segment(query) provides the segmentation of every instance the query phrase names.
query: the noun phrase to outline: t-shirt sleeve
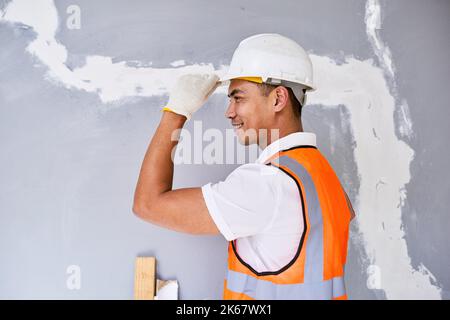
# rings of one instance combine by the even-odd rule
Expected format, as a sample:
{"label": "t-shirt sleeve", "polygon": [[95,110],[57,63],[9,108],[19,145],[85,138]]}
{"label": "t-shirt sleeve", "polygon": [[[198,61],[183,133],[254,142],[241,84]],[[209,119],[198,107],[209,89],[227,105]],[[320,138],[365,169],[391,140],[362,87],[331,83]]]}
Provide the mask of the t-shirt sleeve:
{"label": "t-shirt sleeve", "polygon": [[204,199],[210,214],[218,229],[227,240],[231,241],[238,238],[251,236],[261,233],[272,224],[272,222],[277,213],[279,194],[279,173],[277,169],[263,164],[254,164],[242,165],[236,169],[223,181],[213,184],[210,183],[203,186],[202,191]]}

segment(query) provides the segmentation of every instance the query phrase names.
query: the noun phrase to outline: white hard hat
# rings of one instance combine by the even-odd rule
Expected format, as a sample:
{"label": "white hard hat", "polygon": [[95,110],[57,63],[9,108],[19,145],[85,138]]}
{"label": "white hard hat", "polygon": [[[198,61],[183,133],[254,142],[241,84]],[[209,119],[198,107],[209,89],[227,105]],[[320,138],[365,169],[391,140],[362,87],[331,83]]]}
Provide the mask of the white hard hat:
{"label": "white hard hat", "polygon": [[228,70],[225,75],[220,78],[221,82],[239,78],[246,80],[259,78],[265,83],[290,87],[299,101],[304,101],[304,90],[309,91],[315,90],[313,83],[313,72],[312,63],[306,51],[296,42],[286,37],[276,34],[259,34],[247,38],[241,41],[234,53]]}

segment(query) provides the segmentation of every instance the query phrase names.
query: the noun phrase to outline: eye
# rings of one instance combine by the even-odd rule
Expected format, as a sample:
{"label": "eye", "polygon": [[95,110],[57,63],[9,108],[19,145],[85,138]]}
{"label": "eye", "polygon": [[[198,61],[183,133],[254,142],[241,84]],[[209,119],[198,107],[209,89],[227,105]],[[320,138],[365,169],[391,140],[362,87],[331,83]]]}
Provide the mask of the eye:
{"label": "eye", "polygon": [[234,98],[235,102],[240,102],[242,99],[242,97],[236,96],[232,97]]}

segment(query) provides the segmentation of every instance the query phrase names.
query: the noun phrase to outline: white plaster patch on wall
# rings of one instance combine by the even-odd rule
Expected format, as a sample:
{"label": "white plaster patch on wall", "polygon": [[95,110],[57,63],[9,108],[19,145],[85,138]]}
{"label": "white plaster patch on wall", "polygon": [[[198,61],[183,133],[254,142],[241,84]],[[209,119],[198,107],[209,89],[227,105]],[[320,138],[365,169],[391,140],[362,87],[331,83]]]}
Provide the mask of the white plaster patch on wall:
{"label": "white plaster patch on wall", "polygon": [[[381,9],[379,0],[367,0],[366,5],[365,21],[368,38],[384,72],[390,81],[391,87],[382,79],[378,80],[377,85],[384,83],[383,87],[366,87],[367,97],[371,97],[369,111],[366,116],[370,114],[369,118],[364,117],[367,133],[371,127],[375,132],[383,132],[377,144],[357,145],[355,155],[361,179],[359,194],[359,210],[362,215],[358,219],[358,226],[365,240],[365,246],[372,263],[381,267],[382,285],[388,299],[422,298],[433,299],[441,299],[441,290],[436,284],[436,279],[422,263],[416,271],[412,266],[403,232],[401,217],[401,209],[407,196],[405,187],[410,179],[409,167],[415,153],[408,145],[397,138],[395,132],[394,116],[397,111],[398,130],[400,135],[406,137],[411,137],[413,132],[407,101],[403,98],[396,111],[396,98],[399,99],[395,78],[395,69],[389,47],[382,42],[378,32],[381,28]],[[362,118],[352,122],[356,141],[368,141],[369,136],[357,138],[359,134],[357,128],[362,129],[359,122]],[[378,155],[372,160],[363,158],[374,152]],[[351,110],[352,105],[345,105]],[[365,166],[371,162],[370,168]],[[380,143],[384,149],[379,149]],[[376,101],[374,94],[378,95]],[[362,86],[366,83],[364,79]]]}
{"label": "white plaster patch on wall", "polygon": [[128,97],[162,95],[168,92],[176,79],[180,74],[194,72],[215,72],[213,64],[198,64],[183,66],[185,61],[179,60],[172,63],[173,68],[160,68],[142,67],[138,65],[131,66],[124,62],[113,63],[111,57],[94,55],[86,57],[86,65],[72,70],[66,66],[68,54],[67,49],[54,38],[58,27],[58,15],[53,0],[14,0],[8,4],[1,16],[0,21],[23,24],[32,27],[36,33],[36,39],[28,45],[27,51],[38,58],[42,63],[48,67],[48,78],[68,88],[74,88],[91,92],[98,93],[101,100],[105,103],[116,101]]}
{"label": "white plaster patch on wall", "polygon": [[173,61],[170,65],[174,67],[184,66],[186,64],[184,60],[175,60],[177,61]]}
{"label": "white plaster patch on wall", "polygon": [[410,116],[409,107],[408,103],[407,103],[406,99],[403,99],[398,107],[399,112],[399,116],[398,127],[400,135],[404,137],[411,137],[413,133],[412,126],[412,121]]}
{"label": "white plaster patch on wall", "polygon": [[[365,241],[364,245],[372,264],[377,265],[381,271],[381,286],[385,291],[388,298],[440,298],[440,289],[431,282],[436,280],[422,264],[417,271],[411,265],[402,228],[401,213],[401,205],[406,196],[404,187],[410,180],[409,166],[414,156],[413,150],[396,136],[394,119],[395,99],[384,76],[383,71],[393,78],[394,70],[389,49],[379,39],[376,31],[380,26],[380,8],[378,2],[373,0],[367,2],[366,11],[367,33],[376,53],[382,64],[382,69],[375,66],[372,60],[361,61],[352,57],[347,57],[344,64],[338,65],[331,59],[327,57],[312,55],[318,90],[311,95],[311,103],[332,107],[343,104],[348,108],[356,146],[354,153],[361,181],[358,196],[358,224]],[[66,48],[55,39],[58,23],[57,11],[52,0],[15,0],[10,2],[1,16],[0,21],[25,24],[33,28],[37,35],[36,39],[29,44],[27,51],[37,57],[48,69],[49,78],[67,87],[97,93],[103,102],[112,102],[131,96],[150,96],[166,94],[178,75],[189,72],[208,72],[215,71],[212,64],[198,64],[186,66],[184,61],[175,61],[171,64],[172,68],[151,68],[147,66],[130,66],[125,62],[113,63],[111,57],[101,56],[87,56],[85,66],[71,70],[66,65],[68,54]],[[406,101],[402,105],[406,106],[404,114],[406,126],[404,132],[411,129]],[[32,14],[39,11],[39,15]]]}
{"label": "white plaster patch on wall", "polygon": [[[382,16],[381,18],[381,8],[379,0],[367,0],[365,8],[365,16],[366,32],[368,36],[368,39],[376,55],[381,66],[382,67],[391,83],[391,91],[396,99],[399,96],[395,80],[395,67],[393,63],[391,51],[387,45],[380,39],[379,32],[381,29]],[[397,116],[399,134],[403,137],[412,137],[413,132],[412,127],[412,122],[409,113],[409,107],[405,99],[398,107],[397,113],[398,117]]]}
{"label": "white plaster patch on wall", "polygon": [[382,70],[374,65],[372,60],[361,61],[349,56],[344,64],[338,65],[331,58],[311,55],[315,71],[315,82],[318,90],[310,95],[310,103],[333,107],[342,104],[349,110],[351,126],[356,144],[354,154],[360,180],[357,208],[357,223],[364,240],[364,245],[371,264],[379,267],[381,274],[381,287],[385,292],[388,299],[436,299],[440,298],[440,289],[431,282],[435,280],[429,272],[424,272],[423,266],[415,271],[408,255],[401,217],[401,205],[405,197],[404,187],[410,180],[409,165],[415,153],[406,143],[398,139],[395,132],[394,114],[395,100],[390,91]]}
{"label": "white plaster patch on wall", "polygon": [[392,56],[389,48],[382,42],[378,36],[378,30],[381,29],[381,8],[378,0],[368,0],[366,3],[366,12],[365,16],[366,30],[369,39],[380,62],[387,71],[392,78],[394,75],[394,66],[392,62]]}

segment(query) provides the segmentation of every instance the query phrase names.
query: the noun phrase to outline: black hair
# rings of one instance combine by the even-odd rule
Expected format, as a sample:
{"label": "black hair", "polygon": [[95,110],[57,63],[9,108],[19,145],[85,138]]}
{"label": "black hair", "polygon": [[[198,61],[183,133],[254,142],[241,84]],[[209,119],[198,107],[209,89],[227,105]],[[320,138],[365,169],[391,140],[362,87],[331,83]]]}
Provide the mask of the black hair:
{"label": "black hair", "polygon": [[[295,95],[293,91],[290,87],[284,87],[287,89],[290,103],[291,103],[293,110],[295,116],[299,118],[301,117],[302,105],[298,100]],[[269,84],[265,83],[257,83],[258,86],[262,95],[266,97],[278,86],[276,85]],[[304,88],[303,90],[303,94],[305,94],[306,90]]]}

